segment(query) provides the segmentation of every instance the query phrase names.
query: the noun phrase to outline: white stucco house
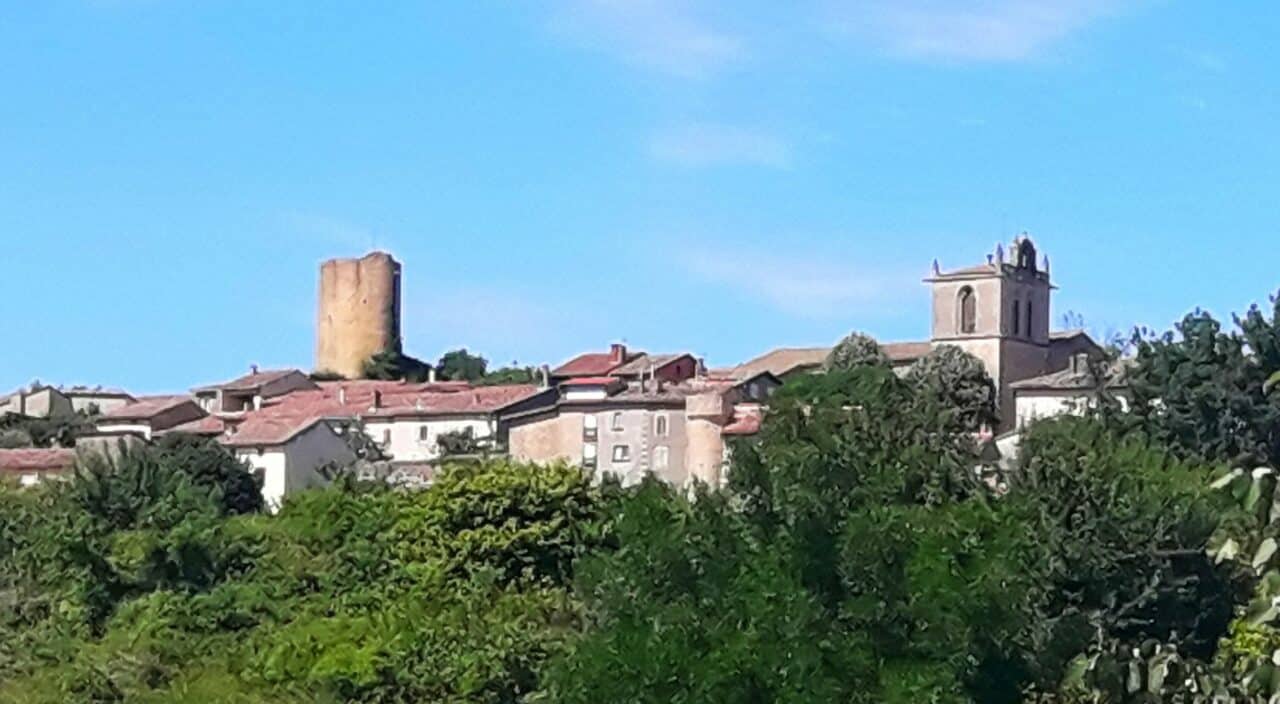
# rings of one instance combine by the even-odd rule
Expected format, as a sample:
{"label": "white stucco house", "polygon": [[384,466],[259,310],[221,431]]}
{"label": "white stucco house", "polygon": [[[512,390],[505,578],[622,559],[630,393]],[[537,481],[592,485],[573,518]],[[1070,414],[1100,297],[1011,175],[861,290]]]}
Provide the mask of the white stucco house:
{"label": "white stucco house", "polygon": [[308,488],[326,485],[329,480],[317,470],[330,463],[347,464],[357,458],[339,427],[323,417],[264,416],[256,418],[249,418],[238,424],[229,424],[219,441],[250,467],[261,485],[264,502],[273,513],[281,507],[286,496]]}

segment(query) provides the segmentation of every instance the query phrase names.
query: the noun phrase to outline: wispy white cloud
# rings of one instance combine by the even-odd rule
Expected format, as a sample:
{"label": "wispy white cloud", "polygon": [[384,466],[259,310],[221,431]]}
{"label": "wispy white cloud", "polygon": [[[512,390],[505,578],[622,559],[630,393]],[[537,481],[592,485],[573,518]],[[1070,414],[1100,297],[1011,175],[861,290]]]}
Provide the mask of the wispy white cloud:
{"label": "wispy white cloud", "polygon": [[832,0],[828,5],[830,25],[839,31],[874,43],[891,54],[912,59],[933,60],[1006,62],[1034,58],[1053,45],[1101,18],[1135,4],[1135,0]]}
{"label": "wispy white cloud", "polygon": [[630,64],[686,78],[703,78],[715,73],[743,57],[746,48],[740,37],[716,28],[695,13],[695,3],[684,0],[559,0],[551,20],[552,30],[590,48],[615,54]]}
{"label": "wispy white cloud", "polygon": [[649,155],[656,160],[693,167],[735,164],[742,164],[784,168],[792,163],[792,150],[789,144],[776,136],[755,130],[727,125],[705,124],[692,124],[662,130],[653,135],[649,143]]}
{"label": "wispy white cloud", "polygon": [[353,253],[363,253],[363,251],[378,248],[387,248],[388,243],[370,228],[327,216],[310,213],[290,211],[279,214],[279,218],[286,229],[298,235],[314,239],[329,245],[349,250]]}
{"label": "wispy white cloud", "polygon": [[913,298],[920,296],[919,276],[908,271],[870,265],[862,266],[848,262],[848,257],[831,257],[824,253],[792,255],[741,247],[727,246],[694,251],[684,260],[689,273],[703,281],[725,287],[790,315],[807,318],[847,318],[852,315],[879,315],[892,314],[916,303]]}

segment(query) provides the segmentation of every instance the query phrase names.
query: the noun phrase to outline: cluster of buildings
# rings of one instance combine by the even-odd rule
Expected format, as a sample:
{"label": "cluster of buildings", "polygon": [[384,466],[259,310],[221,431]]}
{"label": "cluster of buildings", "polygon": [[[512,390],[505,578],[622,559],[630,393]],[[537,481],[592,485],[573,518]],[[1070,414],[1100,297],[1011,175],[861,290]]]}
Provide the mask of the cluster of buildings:
{"label": "cluster of buildings", "polygon": [[[15,473],[28,483],[69,468],[78,452],[111,452],[123,444],[152,442],[174,432],[204,436],[224,445],[257,474],[268,504],[276,507],[288,494],[327,482],[332,467],[359,463],[395,481],[428,483],[451,445],[445,439],[465,437],[522,461],[574,463],[596,473],[612,473],[631,483],[650,473],[680,486],[696,480],[715,486],[723,483],[729,438],[758,433],[770,394],[794,375],[815,372],[829,353],[830,347],[779,348],[732,367],[710,369],[692,352],[646,353],[619,345],[578,355],[553,369],[544,367],[537,383],[487,386],[455,381],[375,381],[359,379],[364,361],[377,353],[400,347],[400,265],[386,253],[373,253],[361,259],[327,261],[321,268],[316,374],[297,369],[251,370],[245,376],[174,395],[137,397],[116,390],[36,386],[0,399],[0,414],[37,416],[71,412],[93,413],[95,430],[78,438],[76,449],[0,449],[0,474]],[[993,430],[1007,448],[1019,429],[1034,418],[1072,411],[1094,386],[1085,362],[1102,354],[1098,345],[1083,332],[1050,330],[1052,286],[1047,258],[1040,261],[1032,241],[1023,235],[1006,251],[1000,246],[979,265],[945,272],[936,262],[926,281],[933,291],[932,330],[929,339],[883,345],[894,367],[902,371],[940,345],[955,345],[980,358],[996,385],[1004,422]]]}

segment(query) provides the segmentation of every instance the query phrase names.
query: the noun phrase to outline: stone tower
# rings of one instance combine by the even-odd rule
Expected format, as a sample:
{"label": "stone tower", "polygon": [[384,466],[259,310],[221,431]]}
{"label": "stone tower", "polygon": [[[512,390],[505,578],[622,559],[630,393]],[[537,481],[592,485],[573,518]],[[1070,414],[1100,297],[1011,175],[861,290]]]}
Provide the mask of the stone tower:
{"label": "stone tower", "polygon": [[317,333],[316,371],[336,372],[347,378],[361,377],[364,362],[376,353],[390,349],[401,350],[400,318],[401,266],[392,256],[383,252],[373,252],[359,259],[335,259],[324,262],[320,269]]}
{"label": "stone tower", "polygon": [[1004,429],[1012,426],[1013,400],[1011,383],[1046,373],[1050,358],[1050,326],[1052,285],[1046,259],[1043,266],[1038,265],[1035,245],[1025,234],[1015,239],[1008,254],[999,245],[983,264],[943,273],[935,264],[933,275],[925,280],[932,286],[933,302],[931,343],[935,346],[946,344],[958,346],[982,360],[998,389]]}

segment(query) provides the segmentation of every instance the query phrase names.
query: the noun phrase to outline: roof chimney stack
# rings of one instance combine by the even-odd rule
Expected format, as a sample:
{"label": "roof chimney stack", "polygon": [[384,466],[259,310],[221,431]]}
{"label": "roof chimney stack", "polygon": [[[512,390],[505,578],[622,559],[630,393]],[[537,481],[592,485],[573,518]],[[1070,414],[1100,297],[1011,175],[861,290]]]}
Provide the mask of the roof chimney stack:
{"label": "roof chimney stack", "polygon": [[259,368],[257,364],[251,364],[250,366],[250,370],[251,374],[255,374],[255,375],[259,373]]}
{"label": "roof chimney stack", "polygon": [[436,374],[436,368],[433,366],[428,366],[427,379],[428,383],[435,383],[437,379]]}
{"label": "roof chimney stack", "polygon": [[550,388],[550,371],[548,366],[544,364],[539,368],[540,382],[540,388]]}
{"label": "roof chimney stack", "polygon": [[611,361],[616,364],[621,364],[626,362],[627,354],[627,349],[624,343],[613,343],[611,346],[610,353]]}
{"label": "roof chimney stack", "polygon": [[380,409],[382,406],[382,391],[375,389],[372,396],[372,409]]}

